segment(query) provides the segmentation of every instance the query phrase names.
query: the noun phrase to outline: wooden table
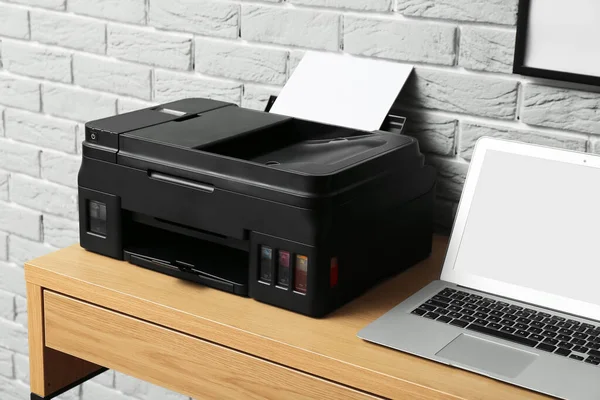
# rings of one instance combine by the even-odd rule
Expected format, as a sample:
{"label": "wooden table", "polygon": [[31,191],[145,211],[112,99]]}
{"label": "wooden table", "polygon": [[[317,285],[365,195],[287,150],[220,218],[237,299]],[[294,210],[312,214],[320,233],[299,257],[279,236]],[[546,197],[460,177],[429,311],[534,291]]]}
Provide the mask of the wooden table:
{"label": "wooden table", "polygon": [[29,262],[25,268],[27,284],[32,399],[48,399],[109,368],[125,373],[198,399],[363,399],[386,398],[409,399],[535,399],[543,396],[483,377],[365,342],[355,336],[359,330],[438,276],[447,244],[446,237],[434,237],[434,253],[429,259],[377,287],[323,319],[314,319],[244,298],[187,282],[88,252],[75,245]]}

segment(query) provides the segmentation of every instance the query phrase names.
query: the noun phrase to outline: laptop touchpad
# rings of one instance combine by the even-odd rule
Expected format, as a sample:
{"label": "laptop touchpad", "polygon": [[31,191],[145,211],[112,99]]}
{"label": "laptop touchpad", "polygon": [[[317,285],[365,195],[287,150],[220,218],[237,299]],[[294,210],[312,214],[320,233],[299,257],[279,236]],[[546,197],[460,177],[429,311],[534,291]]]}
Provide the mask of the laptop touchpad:
{"label": "laptop touchpad", "polygon": [[465,334],[461,334],[437,353],[436,355],[465,366],[470,367],[479,372],[488,372],[511,378],[515,378],[538,357],[537,355],[529,352],[520,350],[512,347],[492,342]]}

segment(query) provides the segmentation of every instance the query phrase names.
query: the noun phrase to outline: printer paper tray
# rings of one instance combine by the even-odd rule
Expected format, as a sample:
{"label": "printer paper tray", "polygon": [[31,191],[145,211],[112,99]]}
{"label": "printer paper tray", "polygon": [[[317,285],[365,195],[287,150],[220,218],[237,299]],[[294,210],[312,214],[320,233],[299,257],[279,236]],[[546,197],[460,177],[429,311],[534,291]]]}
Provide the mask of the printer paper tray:
{"label": "printer paper tray", "polygon": [[158,272],[182,279],[202,284],[206,286],[232,293],[244,296],[248,296],[248,288],[246,284],[229,281],[221,278],[202,273],[202,271],[197,271],[191,270],[187,272],[179,268],[168,263],[129,251],[125,251],[125,260],[135,265],[140,266]]}
{"label": "printer paper tray", "polygon": [[129,233],[126,239],[127,243],[124,247],[124,259],[133,264],[172,276],[201,284],[221,290],[241,295],[248,296],[248,252],[238,249],[154,227],[131,221]]}

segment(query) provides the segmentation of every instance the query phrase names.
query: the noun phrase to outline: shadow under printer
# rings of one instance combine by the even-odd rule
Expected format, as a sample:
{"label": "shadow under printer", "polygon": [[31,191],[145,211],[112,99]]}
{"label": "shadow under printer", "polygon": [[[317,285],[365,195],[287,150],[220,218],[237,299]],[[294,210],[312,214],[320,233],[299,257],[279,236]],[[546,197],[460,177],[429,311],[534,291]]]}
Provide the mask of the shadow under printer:
{"label": "shadow under printer", "polygon": [[435,170],[425,164],[416,139],[402,134],[383,131],[366,132],[241,108],[225,102],[197,98],[183,100],[86,123],[82,163],[78,179],[81,246],[88,250],[183,279],[199,283],[314,317],[323,316],[356,297],[381,280],[402,271],[428,256],[431,250],[435,185]]}

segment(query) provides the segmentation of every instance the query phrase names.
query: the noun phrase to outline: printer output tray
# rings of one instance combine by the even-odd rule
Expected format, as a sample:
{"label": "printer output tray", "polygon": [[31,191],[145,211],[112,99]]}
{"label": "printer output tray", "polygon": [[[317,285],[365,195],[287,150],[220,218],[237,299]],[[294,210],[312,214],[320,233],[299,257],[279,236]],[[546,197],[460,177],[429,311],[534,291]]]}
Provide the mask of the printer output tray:
{"label": "printer output tray", "polygon": [[248,296],[248,258],[246,252],[205,241],[197,240],[176,234],[162,232],[148,226],[143,238],[138,238],[124,248],[124,259],[132,264],[179,278],[198,283],[221,290],[244,296]]}

